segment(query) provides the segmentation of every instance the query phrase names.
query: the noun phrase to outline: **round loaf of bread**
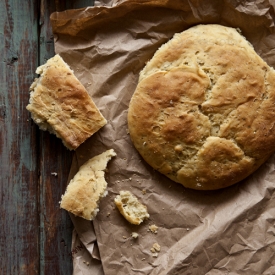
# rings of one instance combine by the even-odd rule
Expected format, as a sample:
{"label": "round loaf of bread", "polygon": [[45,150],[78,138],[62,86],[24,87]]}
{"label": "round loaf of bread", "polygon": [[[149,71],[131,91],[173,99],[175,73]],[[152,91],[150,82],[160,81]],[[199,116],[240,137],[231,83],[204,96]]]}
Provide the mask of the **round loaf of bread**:
{"label": "round loaf of bread", "polygon": [[138,85],[129,105],[128,118],[129,132],[135,147],[148,164],[174,181],[182,184],[188,188],[203,190],[211,190],[223,188],[238,182],[245,178],[257,169],[275,150],[275,71],[264,62],[257,54],[251,45],[236,29],[217,25],[198,25],[174,36],[171,40],[159,48],[153,57],[141,72]]}

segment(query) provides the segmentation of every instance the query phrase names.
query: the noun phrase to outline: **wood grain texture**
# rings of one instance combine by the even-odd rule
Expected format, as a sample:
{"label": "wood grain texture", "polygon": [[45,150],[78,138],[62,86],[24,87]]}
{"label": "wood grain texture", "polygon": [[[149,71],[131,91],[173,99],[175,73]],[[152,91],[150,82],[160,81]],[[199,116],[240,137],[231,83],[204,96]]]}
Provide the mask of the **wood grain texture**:
{"label": "wood grain texture", "polygon": [[60,197],[65,191],[73,153],[67,150],[60,140],[46,132],[40,131],[32,121],[26,108],[29,98],[29,87],[36,76],[35,71],[38,66],[54,55],[54,49],[53,38],[49,21],[49,17],[52,11],[92,5],[93,1],[72,1],[40,0],[26,1],[6,0],[0,2],[0,51],[1,57],[0,72],[0,161],[1,165],[0,176],[0,274],[72,274],[71,246],[72,224],[67,212],[59,208]]}
{"label": "wood grain texture", "polygon": [[[39,185],[40,193],[40,268],[40,274],[72,274],[72,261],[70,256],[71,246],[72,224],[69,216],[66,212],[61,210],[59,206],[59,202],[62,194],[65,190],[73,153],[66,149],[60,140],[47,132],[40,131],[39,147],[40,155],[40,181]],[[54,55],[54,43],[49,20],[50,14],[56,10],[55,1],[50,1],[42,0],[40,6],[40,13],[39,64],[43,64]]]}
{"label": "wood grain texture", "polygon": [[38,178],[37,159],[38,153],[37,140],[37,128],[33,125],[25,108],[29,98],[28,91],[37,62],[38,47],[37,42],[37,1],[15,1],[0,1],[0,52],[1,56],[0,71],[0,161],[1,165],[0,182],[1,193],[0,200],[1,205],[0,212],[0,274],[38,274],[39,270],[38,257],[39,259],[39,233],[38,206]]}

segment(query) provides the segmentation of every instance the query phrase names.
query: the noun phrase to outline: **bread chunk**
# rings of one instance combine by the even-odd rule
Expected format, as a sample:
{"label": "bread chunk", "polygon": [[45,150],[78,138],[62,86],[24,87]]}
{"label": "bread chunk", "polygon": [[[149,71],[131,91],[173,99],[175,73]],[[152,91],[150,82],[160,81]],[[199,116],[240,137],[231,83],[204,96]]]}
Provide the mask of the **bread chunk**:
{"label": "bread chunk", "polygon": [[32,84],[30,88],[30,99],[26,109],[31,112],[32,118],[41,130],[47,130],[62,139],[64,145],[70,150],[74,150],[88,138],[91,136],[107,123],[106,119],[102,115],[89,95],[85,88],[76,77],[70,68],[59,55],[56,55],[50,59],[43,65],[37,68],[36,73],[40,75]]}
{"label": "bread chunk", "polygon": [[142,222],[145,220],[143,219],[149,218],[149,215],[147,211],[147,207],[138,201],[137,197],[136,197],[129,191],[120,191],[120,194],[116,196],[115,200],[114,200],[116,205],[120,212],[125,218],[128,221],[133,224],[138,225]]}
{"label": "bread chunk", "polygon": [[131,138],[136,149],[149,165],[172,180],[181,184],[188,188],[203,190],[211,190],[223,188],[241,181],[257,169],[275,150],[275,129],[274,125],[275,109],[275,71],[256,53],[251,45],[236,29],[223,26],[222,25],[198,25],[175,35],[172,39],[158,49],[152,58],[140,73],[139,82],[130,102],[128,113],[128,127]]}
{"label": "bread chunk", "polygon": [[92,158],[82,165],[77,173],[68,185],[65,193],[61,199],[60,207],[72,213],[77,216],[81,217],[88,220],[93,220],[97,214],[99,210],[99,203],[101,198],[107,196],[107,183],[104,177],[108,161],[113,157],[117,155],[112,148],[103,153]]}

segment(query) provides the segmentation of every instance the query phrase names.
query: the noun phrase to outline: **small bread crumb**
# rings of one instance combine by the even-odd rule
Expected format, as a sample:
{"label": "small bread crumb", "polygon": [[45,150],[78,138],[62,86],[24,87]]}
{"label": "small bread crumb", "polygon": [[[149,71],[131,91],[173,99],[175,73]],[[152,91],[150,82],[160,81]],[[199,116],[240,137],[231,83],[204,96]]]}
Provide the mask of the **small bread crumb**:
{"label": "small bread crumb", "polygon": [[143,189],[142,192],[145,196],[146,193],[146,189]]}
{"label": "small bread crumb", "polygon": [[132,232],[131,236],[136,239],[137,237],[138,239],[139,234],[135,232]]}
{"label": "small bread crumb", "polygon": [[156,258],[158,257],[158,253],[156,252],[151,255]]}
{"label": "small bread crumb", "polygon": [[150,224],[149,229],[152,233],[157,234],[158,230],[158,225],[157,227],[154,223],[153,225],[151,225]]}
{"label": "small bread crumb", "polygon": [[149,250],[153,253],[160,252],[160,245],[158,243],[154,243],[151,249]]}

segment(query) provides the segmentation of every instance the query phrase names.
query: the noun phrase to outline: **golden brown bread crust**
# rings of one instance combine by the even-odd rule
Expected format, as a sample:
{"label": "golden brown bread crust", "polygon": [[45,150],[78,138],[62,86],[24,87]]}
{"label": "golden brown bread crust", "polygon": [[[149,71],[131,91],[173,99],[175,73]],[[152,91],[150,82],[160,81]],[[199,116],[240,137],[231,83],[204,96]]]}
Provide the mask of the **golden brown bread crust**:
{"label": "golden brown bread crust", "polygon": [[130,191],[126,191],[122,190],[115,198],[114,200],[115,204],[120,212],[124,217],[126,220],[132,224],[138,225],[150,216],[147,210],[147,207],[138,201],[137,197],[134,196]]}
{"label": "golden brown bread crust", "polygon": [[113,149],[110,149],[101,154],[96,156],[89,160],[80,167],[79,170],[67,187],[66,191],[61,200],[60,207],[72,213],[77,216],[81,217],[88,220],[93,220],[99,210],[99,203],[101,198],[107,194],[107,183],[104,177],[108,161],[113,157],[117,155],[116,154]]}
{"label": "golden brown bread crust", "polygon": [[266,64],[256,53],[250,44],[235,29],[216,25],[198,25],[176,35],[159,49],[141,72],[138,85],[130,103],[128,115],[128,125],[130,135],[135,146],[144,159],[154,168],[171,179],[189,188],[204,190],[211,190],[226,187],[242,180],[258,168],[275,151],[275,71]]}
{"label": "golden brown bread crust", "polygon": [[39,125],[40,129],[49,131],[61,139],[66,147],[70,149],[75,149],[98,130],[106,124],[106,120],[102,115],[89,95],[85,88],[74,75],[73,71],[68,66],[59,55],[56,55],[47,61],[47,63],[37,68],[36,73],[41,75],[30,87],[31,92],[30,99],[30,103],[26,108],[31,112],[33,120]]}

